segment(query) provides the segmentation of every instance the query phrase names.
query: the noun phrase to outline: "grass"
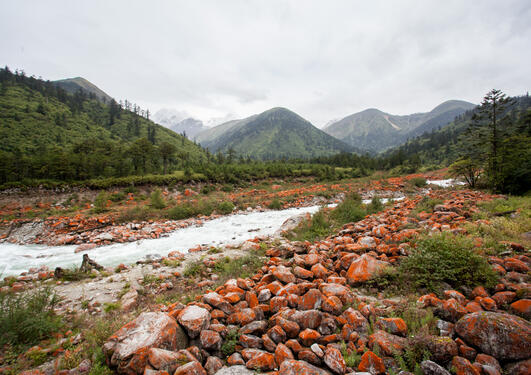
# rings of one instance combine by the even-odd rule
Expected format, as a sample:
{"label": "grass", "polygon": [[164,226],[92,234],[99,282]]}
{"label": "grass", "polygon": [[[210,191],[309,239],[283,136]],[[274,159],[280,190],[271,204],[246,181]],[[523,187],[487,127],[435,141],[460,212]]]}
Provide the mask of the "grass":
{"label": "grass", "polygon": [[166,204],[162,196],[162,193],[160,189],[156,189],[151,193],[150,198],[150,206],[155,209],[159,210],[165,208]]}
{"label": "grass", "polygon": [[35,343],[54,332],[57,332],[63,325],[61,318],[54,313],[54,308],[59,301],[58,297],[51,288],[43,288],[32,291],[24,292],[17,295],[12,294],[0,293],[0,333],[0,345],[6,344],[17,345],[30,345]]}
{"label": "grass", "polygon": [[424,196],[416,206],[414,210],[412,210],[410,216],[416,217],[419,213],[424,211],[425,212],[429,213],[433,212],[434,207],[439,204],[443,204],[444,201],[440,199],[431,198],[427,196]]}
{"label": "grass", "polygon": [[333,233],[347,223],[356,222],[361,220],[367,216],[379,212],[385,208],[378,197],[373,198],[371,202],[366,205],[362,203],[361,197],[357,194],[350,194],[338,205],[334,209],[322,208],[312,216],[311,221],[303,220],[299,225],[288,237],[291,240],[303,241],[307,240],[312,242],[325,237]]}
{"label": "grass", "polygon": [[417,177],[413,178],[409,181],[411,185],[415,186],[416,187],[425,187],[427,183],[426,179],[422,177]]}

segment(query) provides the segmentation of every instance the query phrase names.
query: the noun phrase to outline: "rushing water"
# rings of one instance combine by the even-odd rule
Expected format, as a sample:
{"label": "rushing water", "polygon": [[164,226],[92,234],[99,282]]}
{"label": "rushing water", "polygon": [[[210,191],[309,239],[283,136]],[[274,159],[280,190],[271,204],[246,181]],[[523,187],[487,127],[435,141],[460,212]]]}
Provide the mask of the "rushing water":
{"label": "rushing water", "polygon": [[[122,263],[129,264],[144,258],[148,255],[166,256],[168,252],[176,250],[185,253],[189,249],[199,245],[215,246],[240,243],[256,236],[269,236],[279,229],[285,220],[298,214],[316,212],[320,206],[311,206],[275,211],[257,212],[231,215],[208,221],[202,225],[189,227],[171,232],[168,237],[142,240],[134,242],[114,244],[93,249],[87,252],[92,259],[105,266],[114,266]],[[81,262],[83,253],[74,253],[76,245],[56,246],[34,245],[22,245],[6,243],[0,243],[0,276],[18,275],[32,267],[39,267],[46,264],[49,268],[79,266]]]}

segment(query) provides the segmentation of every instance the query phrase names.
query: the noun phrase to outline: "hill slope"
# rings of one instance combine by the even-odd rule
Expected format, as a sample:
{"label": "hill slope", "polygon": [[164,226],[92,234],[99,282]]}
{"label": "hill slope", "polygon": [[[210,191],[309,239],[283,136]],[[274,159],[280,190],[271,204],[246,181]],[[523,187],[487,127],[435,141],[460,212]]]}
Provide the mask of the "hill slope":
{"label": "hill slope", "polygon": [[234,150],[237,155],[248,156],[259,159],[298,158],[308,158],[331,155],[341,152],[351,151],[351,147],[316,128],[312,124],[290,110],[283,108],[275,108],[242,120],[231,121],[208,130],[198,135],[197,140],[204,146],[215,152],[219,151],[226,152],[230,149]]}
{"label": "hill slope", "polygon": [[450,123],[455,117],[472,108],[476,105],[463,101],[451,100],[441,104],[428,113],[419,113],[402,116],[392,115],[376,109],[368,109],[351,115],[329,125],[323,131],[355,147],[372,152],[380,152],[404,142],[408,139]]}
{"label": "hill slope", "polygon": [[103,103],[110,102],[113,98],[95,85],[87,80],[81,77],[74,77],[76,78],[71,78],[54,81],[55,84],[62,88],[66,91],[73,94],[80,89],[85,91],[90,94],[94,94],[98,100],[105,102]]}
{"label": "hill slope", "polygon": [[[205,153],[199,146],[179,135],[137,114],[121,108],[114,101],[109,105],[82,95],[71,95],[53,83],[12,74],[4,69],[0,69],[0,155],[5,160],[18,160],[21,164],[16,171],[0,171],[0,179],[15,180],[27,177],[30,178],[84,179],[84,178],[124,176],[134,173],[160,172],[162,168],[162,161],[159,147],[164,144],[170,144],[174,147],[173,159],[176,164],[180,159],[188,161],[199,161],[207,157]],[[138,155],[134,155],[132,146],[136,143],[144,148]],[[57,176],[49,169],[53,167],[62,170]],[[10,177],[6,177],[7,172],[16,174]]]}

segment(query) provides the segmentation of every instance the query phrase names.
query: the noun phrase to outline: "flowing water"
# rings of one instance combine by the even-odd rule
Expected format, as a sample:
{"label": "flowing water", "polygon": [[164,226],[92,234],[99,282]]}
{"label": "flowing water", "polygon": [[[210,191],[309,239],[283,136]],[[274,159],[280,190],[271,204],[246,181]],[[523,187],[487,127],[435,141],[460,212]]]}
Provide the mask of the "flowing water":
{"label": "flowing water", "polygon": [[[311,206],[275,211],[257,212],[231,215],[204,222],[202,226],[194,226],[170,232],[169,236],[156,239],[149,239],[126,243],[121,243],[98,247],[87,252],[92,259],[104,266],[114,266],[121,263],[130,264],[144,258],[149,255],[166,256],[171,250],[186,253],[188,249],[201,245],[216,246],[241,243],[256,236],[266,236],[273,235],[281,226],[285,220],[296,215],[307,213],[314,214],[321,206]],[[0,247],[0,276],[18,275],[32,267],[38,267],[45,265],[51,268],[60,267],[67,268],[81,265],[82,253],[74,253],[76,245],[56,246],[34,245],[21,245],[1,242]]]}

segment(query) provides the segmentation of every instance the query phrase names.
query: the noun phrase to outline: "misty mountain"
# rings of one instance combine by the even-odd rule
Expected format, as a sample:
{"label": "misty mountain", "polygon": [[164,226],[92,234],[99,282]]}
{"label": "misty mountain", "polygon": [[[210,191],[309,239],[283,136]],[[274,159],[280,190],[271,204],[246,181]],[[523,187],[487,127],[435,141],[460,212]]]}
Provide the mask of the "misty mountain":
{"label": "misty mountain", "polygon": [[408,139],[449,124],[454,118],[475,107],[473,103],[457,100],[449,100],[439,105],[429,112],[401,116],[389,114],[373,108],[350,115],[325,127],[323,131],[361,150],[373,152],[380,152],[403,143]]}
{"label": "misty mountain", "polygon": [[214,152],[226,152],[230,149],[234,150],[237,155],[248,156],[259,159],[300,158],[307,158],[331,155],[341,152],[353,151],[351,147],[320,130],[294,112],[284,108],[274,108],[259,114],[240,120],[233,120],[202,132],[197,137],[197,141],[203,146]]}

